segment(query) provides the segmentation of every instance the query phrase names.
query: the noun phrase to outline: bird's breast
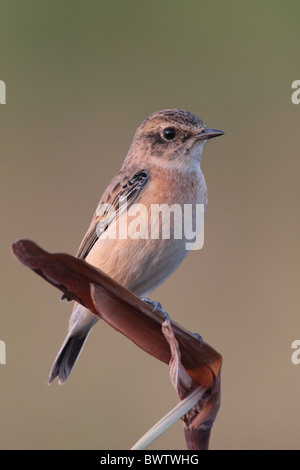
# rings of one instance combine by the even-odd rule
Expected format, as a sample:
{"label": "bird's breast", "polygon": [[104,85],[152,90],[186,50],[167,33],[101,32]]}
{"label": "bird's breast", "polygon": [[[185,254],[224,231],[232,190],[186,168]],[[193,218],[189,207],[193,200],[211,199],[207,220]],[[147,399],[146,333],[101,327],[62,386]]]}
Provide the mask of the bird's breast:
{"label": "bird's breast", "polygon": [[[121,214],[114,226],[109,227],[104,237],[101,236],[87,258],[87,261],[101,269],[113,278],[138,295],[148,295],[177,269],[189,252],[187,246],[195,228],[196,205],[207,205],[207,194],[205,180],[201,171],[192,171],[185,173],[176,171],[164,172],[152,168],[149,181],[136,201],[129,206],[126,213]],[[122,237],[118,236],[120,227],[122,227]],[[188,219],[191,226],[187,228],[185,224]],[[190,211],[187,218],[185,211]]]}

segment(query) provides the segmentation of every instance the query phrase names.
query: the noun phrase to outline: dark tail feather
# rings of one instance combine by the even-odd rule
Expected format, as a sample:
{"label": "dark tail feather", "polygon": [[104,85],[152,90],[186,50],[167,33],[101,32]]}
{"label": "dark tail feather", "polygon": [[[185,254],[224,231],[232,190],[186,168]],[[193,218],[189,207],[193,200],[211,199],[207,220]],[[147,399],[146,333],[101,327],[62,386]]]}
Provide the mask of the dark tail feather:
{"label": "dark tail feather", "polygon": [[48,381],[49,385],[58,375],[58,383],[63,384],[70,374],[80,354],[82,348],[87,338],[89,331],[87,331],[86,334],[76,335],[69,337],[66,342],[61,349],[52,367]]}

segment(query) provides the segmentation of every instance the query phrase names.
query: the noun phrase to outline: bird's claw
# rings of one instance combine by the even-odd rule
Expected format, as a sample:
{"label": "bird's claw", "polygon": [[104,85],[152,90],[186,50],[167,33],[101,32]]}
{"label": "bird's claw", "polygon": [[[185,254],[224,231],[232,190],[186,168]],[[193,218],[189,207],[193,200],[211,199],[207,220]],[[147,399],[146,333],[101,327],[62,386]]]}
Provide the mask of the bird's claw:
{"label": "bird's claw", "polygon": [[164,319],[170,321],[170,317],[168,313],[164,310],[163,309],[161,303],[157,301],[147,298],[141,297],[141,300],[154,307],[153,308],[152,312],[157,311],[161,313],[163,315]]}
{"label": "bird's claw", "polygon": [[203,337],[198,333],[193,333],[196,338],[200,341],[202,347],[203,343]]}

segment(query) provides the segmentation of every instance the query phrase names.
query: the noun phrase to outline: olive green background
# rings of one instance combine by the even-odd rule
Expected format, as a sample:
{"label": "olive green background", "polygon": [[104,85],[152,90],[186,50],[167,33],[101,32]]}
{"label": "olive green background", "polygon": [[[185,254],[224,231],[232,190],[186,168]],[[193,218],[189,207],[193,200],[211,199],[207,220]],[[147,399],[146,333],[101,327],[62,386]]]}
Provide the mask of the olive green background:
{"label": "olive green background", "polygon": [[[6,82],[8,104],[0,106],[1,198],[1,296],[0,339],[6,343],[7,365],[0,365],[0,412],[1,426],[0,449],[128,449],[150,427],[178,402],[170,381],[167,367],[146,354],[102,322],[95,327],[71,376],[64,386],[47,385],[48,372],[65,336],[71,305],[59,301],[60,293],[18,262],[11,254],[10,244],[19,238],[30,238],[47,250],[75,253],[103,191],[122,164],[136,128],[151,112],[170,107],[179,107],[198,114],[208,126],[223,129],[227,135],[206,144],[201,165],[207,180],[209,200],[203,249],[190,254],[175,274],[153,294],[175,320],[192,331],[198,332],[223,355],[222,384],[222,405],[212,430],[211,449],[259,449],[300,448],[300,367],[291,363],[291,343],[300,337],[299,298],[299,235],[300,107],[291,103],[291,83],[299,77],[299,1],[198,1],[154,0],[148,1],[0,0],[0,79]],[[186,446],[180,421],[152,445],[151,449],[182,449]]]}

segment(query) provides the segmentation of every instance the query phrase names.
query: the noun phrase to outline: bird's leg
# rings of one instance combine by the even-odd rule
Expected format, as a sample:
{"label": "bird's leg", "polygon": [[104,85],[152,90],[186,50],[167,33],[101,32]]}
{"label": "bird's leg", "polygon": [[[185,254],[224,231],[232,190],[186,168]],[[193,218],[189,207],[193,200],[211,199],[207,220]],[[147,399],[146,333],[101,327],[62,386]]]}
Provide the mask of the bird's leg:
{"label": "bird's leg", "polygon": [[170,322],[170,318],[168,314],[165,310],[163,310],[161,303],[157,301],[155,301],[149,298],[140,297],[144,302],[152,306],[153,306],[153,308],[152,312],[156,311],[160,312],[163,316],[165,320],[169,320]]}

